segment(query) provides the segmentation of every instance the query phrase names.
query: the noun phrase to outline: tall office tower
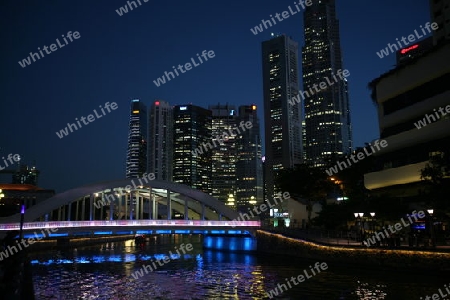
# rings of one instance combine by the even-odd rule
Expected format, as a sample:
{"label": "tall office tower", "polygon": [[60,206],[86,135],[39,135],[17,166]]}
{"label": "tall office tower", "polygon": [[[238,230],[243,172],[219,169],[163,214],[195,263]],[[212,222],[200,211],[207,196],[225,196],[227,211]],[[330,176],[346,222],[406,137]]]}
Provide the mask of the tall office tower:
{"label": "tall office tower", "polygon": [[240,106],[237,121],[238,126],[242,123],[251,122],[252,127],[238,135],[237,146],[236,179],[236,186],[237,190],[236,197],[237,210],[245,212],[248,212],[247,208],[252,208],[256,205],[262,204],[264,200],[263,195],[263,175],[262,168],[261,145],[261,139],[259,119],[257,115],[257,105]]}
{"label": "tall office tower", "polygon": [[431,22],[436,22],[438,25],[438,29],[433,32],[433,36],[434,44],[436,44],[444,40],[450,40],[450,0],[430,0]]}
{"label": "tall office tower", "polygon": [[211,194],[211,152],[210,148],[204,148],[207,143],[211,144],[212,137],[211,134],[211,111],[194,105],[181,105],[173,107],[174,119],[174,138],[173,171],[173,181],[177,183],[181,183],[209,194]]}
{"label": "tall office tower", "polygon": [[[231,135],[227,138],[219,145],[211,149],[212,173],[211,180],[212,196],[223,202],[235,210],[236,204],[235,200],[236,194],[236,162],[237,154],[236,150],[237,135],[231,136]],[[235,106],[229,105],[221,105],[220,104],[208,106],[208,108],[212,113],[212,137],[222,136],[224,132],[231,132],[236,126],[237,112]]]}
{"label": "tall office tower", "polygon": [[126,164],[126,178],[132,178],[141,177],[146,172],[147,164],[147,108],[140,100],[136,99],[131,101],[131,108],[129,125],[128,144]]}
{"label": "tall office tower", "polygon": [[280,35],[262,43],[263,88],[264,100],[265,132],[265,165],[267,169],[265,173],[266,185],[266,198],[272,199],[274,191],[274,177],[277,171],[284,168],[291,168],[302,162],[302,141],[301,118],[301,104],[294,101],[294,106],[289,103],[292,98],[297,96],[299,91],[298,58],[298,44],[290,38],[284,35]]}
{"label": "tall office tower", "polygon": [[[305,148],[307,161],[314,166],[322,167],[336,160],[337,156],[350,153],[352,149],[352,139],[348,90],[348,84],[346,80],[342,80],[337,77],[337,71],[343,69],[340,44],[339,23],[336,17],[334,0],[312,1],[312,6],[307,7],[304,14],[305,45],[302,49],[303,83],[302,99],[304,97],[306,141]],[[314,90],[310,93],[310,89],[324,82],[327,86],[327,89]],[[337,78],[337,82],[332,79],[333,75]],[[332,84],[328,83],[327,78]]]}
{"label": "tall office tower", "polygon": [[148,154],[148,167],[147,172],[155,174],[155,179],[160,180],[172,181],[173,169],[173,112],[171,107],[168,102],[161,100],[154,100],[149,109],[149,121]]}

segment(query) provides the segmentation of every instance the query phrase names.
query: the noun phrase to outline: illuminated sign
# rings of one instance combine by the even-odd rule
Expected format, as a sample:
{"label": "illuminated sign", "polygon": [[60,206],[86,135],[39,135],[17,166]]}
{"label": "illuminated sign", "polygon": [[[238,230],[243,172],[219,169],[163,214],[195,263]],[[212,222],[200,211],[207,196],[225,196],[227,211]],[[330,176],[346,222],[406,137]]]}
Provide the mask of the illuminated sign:
{"label": "illuminated sign", "polygon": [[410,51],[419,47],[419,46],[420,45],[416,44],[412,46],[411,47],[405,48],[400,51],[401,54],[404,54]]}
{"label": "illuminated sign", "polygon": [[139,113],[139,110],[133,110],[133,113]]}
{"label": "illuminated sign", "polygon": [[184,110],[182,111],[187,110],[187,107],[186,106],[182,106],[181,105],[180,110]]}
{"label": "illuminated sign", "polygon": [[236,110],[231,110],[230,112],[230,116],[233,116],[234,115],[234,111]]}

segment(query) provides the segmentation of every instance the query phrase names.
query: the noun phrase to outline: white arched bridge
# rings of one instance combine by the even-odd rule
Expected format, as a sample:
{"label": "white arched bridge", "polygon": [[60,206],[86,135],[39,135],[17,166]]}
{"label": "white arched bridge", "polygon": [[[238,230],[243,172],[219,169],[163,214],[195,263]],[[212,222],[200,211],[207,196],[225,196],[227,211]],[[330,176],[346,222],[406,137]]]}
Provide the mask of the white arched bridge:
{"label": "white arched bridge", "polygon": [[[27,209],[24,215],[23,232],[29,234],[44,229],[48,231],[47,237],[67,237],[134,234],[202,234],[235,235],[251,235],[260,225],[260,221],[240,220],[242,216],[218,200],[207,194],[184,185],[165,181],[134,178],[97,183],[80,187],[58,194]],[[0,232],[15,231],[20,229],[20,223],[21,213],[7,218],[0,219]]]}

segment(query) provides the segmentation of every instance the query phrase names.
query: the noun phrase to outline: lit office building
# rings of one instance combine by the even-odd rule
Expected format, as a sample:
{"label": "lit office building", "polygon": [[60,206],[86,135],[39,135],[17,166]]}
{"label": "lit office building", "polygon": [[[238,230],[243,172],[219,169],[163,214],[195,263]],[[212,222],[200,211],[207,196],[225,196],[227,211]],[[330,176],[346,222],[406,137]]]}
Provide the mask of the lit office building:
{"label": "lit office building", "polygon": [[[314,166],[323,167],[330,163],[334,163],[337,157],[350,153],[352,149],[352,138],[348,90],[348,84],[345,78],[341,79],[336,76],[339,70],[343,70],[340,42],[339,22],[336,18],[335,5],[335,0],[322,0],[320,1],[312,1],[312,5],[307,7],[304,13],[304,36],[305,44],[302,50],[303,84],[303,90],[305,117],[306,144],[303,145],[306,153],[307,162]],[[328,88],[310,92],[314,84],[318,85],[323,82],[327,83]],[[328,84],[327,78],[332,81],[332,85]],[[337,78],[337,83],[334,79],[333,75]]]}
{"label": "lit office building", "polygon": [[274,193],[274,177],[277,171],[286,168],[291,168],[302,162],[302,140],[301,117],[301,108],[300,103],[290,104],[290,100],[298,95],[299,91],[298,54],[298,44],[290,38],[285,35],[280,35],[262,43],[263,88],[264,100],[265,132],[265,165],[267,169],[265,173],[266,185],[267,189],[266,194],[266,198],[271,199]]}
{"label": "lit office building", "polygon": [[[238,136],[229,135],[227,139],[226,137],[217,147],[214,147],[210,150],[212,166],[211,171],[211,182],[212,196],[223,202],[232,208],[236,209],[236,162],[237,154],[236,150]],[[236,127],[237,112],[235,106],[229,105],[222,105],[218,104],[209,106],[209,109],[212,113],[212,137],[222,136],[224,132],[228,132]]]}
{"label": "lit office building", "polygon": [[211,194],[211,153],[210,149],[205,150],[204,145],[211,142],[212,138],[211,133],[211,111],[195,105],[178,105],[173,108],[174,121],[173,168],[173,181],[177,183],[181,183],[209,194]]}
{"label": "lit office building", "polygon": [[238,125],[242,123],[251,122],[253,127],[241,132],[237,139],[236,182],[236,207],[239,211],[248,212],[247,208],[252,208],[263,203],[263,176],[261,150],[261,139],[259,119],[257,115],[257,109],[256,105],[239,106],[239,112],[237,120]]}
{"label": "lit office building", "polygon": [[147,108],[142,102],[137,99],[131,101],[131,108],[129,125],[128,144],[126,163],[126,178],[134,178],[141,177],[146,172],[147,166]]}
{"label": "lit office building", "polygon": [[155,179],[160,180],[172,181],[173,153],[173,112],[171,107],[168,102],[161,100],[156,100],[150,105],[149,112],[149,119],[148,156],[148,173],[155,173]]}

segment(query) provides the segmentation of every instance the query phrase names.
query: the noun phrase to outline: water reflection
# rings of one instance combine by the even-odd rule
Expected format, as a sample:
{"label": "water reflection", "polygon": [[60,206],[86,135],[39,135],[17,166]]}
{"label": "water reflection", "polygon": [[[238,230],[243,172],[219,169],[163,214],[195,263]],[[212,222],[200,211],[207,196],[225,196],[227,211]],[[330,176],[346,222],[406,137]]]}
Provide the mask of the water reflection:
{"label": "water reflection", "polygon": [[[202,250],[202,239],[195,236],[168,235],[150,239],[145,245],[135,245],[133,241],[106,244],[67,251],[49,251],[33,254],[33,271],[36,299],[109,299],[173,299],[177,300],[188,299],[240,299],[268,299],[267,292],[275,288],[286,279],[300,274],[314,262],[300,259],[280,256],[252,255]],[[389,272],[371,270],[364,268],[329,265],[329,269],[285,291],[273,299],[364,299],[418,299],[423,295],[432,294],[446,282],[442,282],[446,277],[417,276],[414,272],[410,274],[399,274],[393,270]],[[135,280],[132,275],[153,260],[162,258],[182,243],[192,243],[193,251],[171,255],[170,262]]]}

